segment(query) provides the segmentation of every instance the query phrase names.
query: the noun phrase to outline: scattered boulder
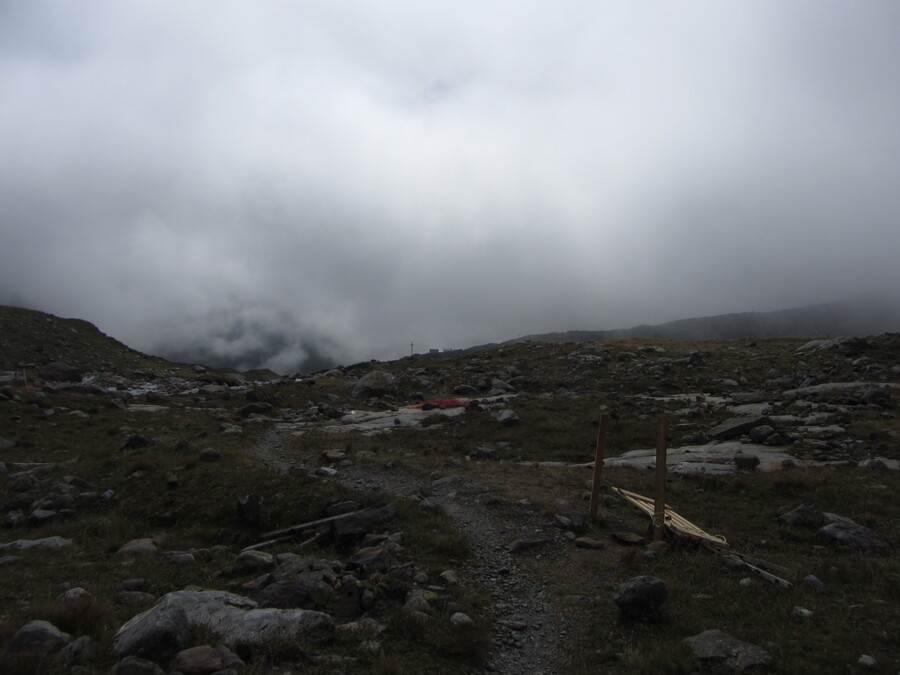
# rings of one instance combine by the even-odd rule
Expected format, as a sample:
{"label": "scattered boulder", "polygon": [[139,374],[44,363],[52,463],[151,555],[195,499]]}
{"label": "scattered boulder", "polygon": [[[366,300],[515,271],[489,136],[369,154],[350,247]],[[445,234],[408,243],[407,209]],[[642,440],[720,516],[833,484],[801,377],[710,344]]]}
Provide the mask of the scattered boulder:
{"label": "scattered boulder", "polygon": [[614,591],[613,599],[621,612],[625,617],[631,619],[652,618],[656,616],[660,607],[667,601],[667,590],[664,582],[659,578],[644,575],[632,578],[619,585]]}
{"label": "scattered boulder", "polygon": [[26,652],[42,654],[49,654],[58,651],[71,640],[71,636],[61,631],[51,623],[41,620],[33,620],[26,624],[15,633],[10,640],[7,647],[8,651],[16,653]]}
{"label": "scattered boulder", "polygon": [[321,581],[321,575],[314,575],[306,574],[294,578],[277,581],[265,587],[259,594],[257,598],[259,607],[266,608],[289,609],[313,609],[328,596],[328,587]]}
{"label": "scattered boulder", "polygon": [[508,409],[504,409],[496,413],[494,416],[497,422],[503,426],[511,426],[517,424],[520,420],[519,416],[512,410]]}
{"label": "scattered boulder", "polygon": [[691,648],[699,660],[703,661],[720,662],[735,671],[742,672],[751,668],[767,666],[771,661],[771,655],[765,650],[757,646],[737,639],[720,630],[707,630],[697,635],[687,638],[682,642]]}
{"label": "scattered boulder", "polygon": [[120,547],[114,556],[118,559],[131,559],[156,554],[158,551],[156,544],[153,539],[147,538],[142,538],[129,541]]}
{"label": "scattered boulder", "polygon": [[351,386],[351,395],[355,398],[359,398],[380,397],[397,391],[397,379],[391,374],[382,370],[373,370],[361,378]]}
{"label": "scattered boulder", "polygon": [[246,418],[253,414],[267,415],[273,411],[274,409],[273,405],[269,403],[261,401],[253,402],[246,404],[237,410],[237,416]]}
{"label": "scattered boulder", "polygon": [[7,487],[10,492],[25,492],[37,486],[39,482],[35,476],[28,471],[15,473],[10,475],[7,482]]}
{"label": "scattered boulder", "polygon": [[758,417],[744,417],[727,420],[712,428],[708,433],[711,438],[718,440],[727,440],[737,438],[748,433],[756,427],[767,426],[774,430],[774,423],[769,417],[763,416]]}
{"label": "scattered boulder", "polygon": [[42,379],[51,382],[82,382],[82,374],[78,369],[64,362],[58,361],[46,364],[38,368],[38,376]]}
{"label": "scattered boulder", "polygon": [[750,471],[755,470],[760,463],[760,460],[758,456],[753,454],[745,454],[738,452],[734,457],[734,461],[735,465],[738,470],[746,470]]}
{"label": "scattered boulder", "polygon": [[891,546],[884,538],[870,529],[852,522],[841,521],[829,524],[819,529],[814,536],[815,540],[826,544],[854,548],[860,551],[885,551],[890,550]]}
{"label": "scattered boulder", "polygon": [[235,559],[229,572],[229,574],[236,576],[255,573],[262,571],[270,570],[274,565],[274,557],[270,554],[266,552],[257,550],[246,550],[238,554]]}
{"label": "scattered boulder", "polygon": [[214,648],[208,645],[200,645],[183,650],[176,654],[169,666],[170,671],[182,673],[184,675],[210,675],[215,672],[235,667],[239,664],[243,667],[243,662],[229,650],[223,647]]}
{"label": "scattered boulder", "polygon": [[138,434],[134,434],[127,439],[119,449],[120,452],[129,451],[129,450],[134,451],[155,445],[156,441],[150,439]]}
{"label": "scattered boulder", "polygon": [[825,521],[825,517],[821,508],[817,505],[806,505],[804,504],[787,513],[783,514],[776,519],[779,523],[791,526],[808,527],[818,528],[822,526]]}
{"label": "scattered boulder", "polygon": [[391,554],[385,547],[379,546],[360,548],[347,563],[346,566],[348,570],[360,570],[363,575],[368,576],[374,572],[385,570],[389,568],[392,558]]}

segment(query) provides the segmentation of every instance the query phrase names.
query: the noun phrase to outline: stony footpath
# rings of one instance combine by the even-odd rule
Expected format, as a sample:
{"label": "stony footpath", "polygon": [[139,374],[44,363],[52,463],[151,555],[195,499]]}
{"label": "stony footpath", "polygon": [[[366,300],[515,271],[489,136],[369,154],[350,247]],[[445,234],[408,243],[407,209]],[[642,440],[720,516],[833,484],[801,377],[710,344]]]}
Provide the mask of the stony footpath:
{"label": "stony footpath", "polygon": [[[490,491],[481,484],[452,473],[418,477],[399,469],[385,469],[365,461],[342,461],[340,468],[332,468],[324,474],[328,480],[337,480],[351,488],[383,494],[386,499],[403,498],[415,501],[420,509],[443,512],[451,518],[456,529],[467,537],[473,560],[452,573],[455,582],[491,593],[491,604],[493,648],[488,671],[508,675],[523,673],[546,675],[566,672],[567,653],[565,649],[567,634],[561,608],[555,606],[531,562],[552,563],[561,558],[560,547],[572,545],[559,528],[552,526],[524,503],[517,518],[503,517],[486,505]],[[285,436],[293,429],[289,426],[279,432],[269,432],[253,451],[264,461],[281,470],[299,469],[314,472],[322,468],[320,458],[298,456],[286,450]]]}

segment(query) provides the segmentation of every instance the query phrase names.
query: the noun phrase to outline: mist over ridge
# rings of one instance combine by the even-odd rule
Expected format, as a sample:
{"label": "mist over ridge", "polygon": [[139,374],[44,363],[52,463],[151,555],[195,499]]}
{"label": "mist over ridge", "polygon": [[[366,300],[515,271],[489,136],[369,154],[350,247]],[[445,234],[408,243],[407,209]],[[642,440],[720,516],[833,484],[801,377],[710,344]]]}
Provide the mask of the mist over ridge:
{"label": "mist over ridge", "polygon": [[[900,286],[899,134],[900,5],[886,0],[853,3],[700,0],[685,6],[580,1],[553,10],[504,2],[329,4],[258,2],[222,8],[218,2],[136,3],[98,0],[76,11],[62,0],[0,4],[0,74],[7,94],[0,105],[0,302],[88,320],[137,350],[184,359],[289,372],[328,364],[399,358],[414,350],[457,348],[573,329],[618,330],[751,310],[760,314],[827,303]],[[810,319],[790,331],[855,333],[856,323],[821,324]],[[731,320],[735,334],[753,329],[753,319]]]}

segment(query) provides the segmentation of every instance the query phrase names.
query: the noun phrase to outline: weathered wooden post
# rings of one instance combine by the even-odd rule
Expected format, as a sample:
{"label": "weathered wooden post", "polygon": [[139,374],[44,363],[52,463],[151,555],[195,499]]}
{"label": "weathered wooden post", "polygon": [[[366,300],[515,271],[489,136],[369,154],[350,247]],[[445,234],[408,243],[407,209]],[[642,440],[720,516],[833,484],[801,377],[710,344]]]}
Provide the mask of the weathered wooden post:
{"label": "weathered wooden post", "polygon": [[653,528],[654,540],[665,540],[665,505],[666,497],[665,492],[667,469],[667,443],[668,421],[666,415],[659,415],[656,454],[656,476]]}
{"label": "weathered wooden post", "polygon": [[609,421],[609,415],[605,413],[601,415],[596,445],[595,462],[593,476],[589,514],[590,520],[596,520],[598,512],[602,479],[602,472],[605,455],[606,443]]}

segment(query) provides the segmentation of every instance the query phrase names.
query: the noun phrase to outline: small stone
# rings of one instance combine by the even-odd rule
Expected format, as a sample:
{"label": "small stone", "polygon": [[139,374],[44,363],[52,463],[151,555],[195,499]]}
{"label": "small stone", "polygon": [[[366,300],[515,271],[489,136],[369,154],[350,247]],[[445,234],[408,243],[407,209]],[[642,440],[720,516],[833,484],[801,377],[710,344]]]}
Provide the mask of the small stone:
{"label": "small stone", "polygon": [[599,550],[605,548],[604,542],[591,537],[580,537],[574,540],[575,547],[581,548]]}
{"label": "small stone", "polygon": [[149,538],[138,539],[132,540],[121,546],[114,557],[121,560],[153,555],[157,553],[157,547],[154,541]]}
{"label": "small stone", "polygon": [[813,615],[812,611],[806,608],[795,606],[792,611],[791,615],[796,618],[806,620],[810,619]]}
{"label": "small stone", "polygon": [[646,539],[643,537],[634,533],[628,532],[613,532],[611,535],[613,539],[620,543],[631,546],[642,545],[646,544]]}
{"label": "small stone", "polygon": [[508,551],[510,553],[514,553],[544,545],[552,542],[551,537],[541,536],[536,536],[534,537],[528,537],[517,540],[510,544]]}
{"label": "small stone", "polygon": [[664,582],[660,579],[650,576],[639,576],[628,580],[617,587],[612,598],[624,616],[634,619],[652,617],[656,615],[660,607],[667,601],[667,590]]}
{"label": "small stone", "polygon": [[877,667],[877,662],[872,656],[866,655],[861,655],[856,663],[859,665],[866,668],[873,669]]}
{"label": "small stone", "polygon": [[435,612],[426,599],[420,595],[411,595],[404,605],[404,609],[412,613],[421,613],[430,616],[434,615]]}
{"label": "small stone", "polygon": [[771,661],[771,655],[765,650],[755,645],[741,641],[719,630],[708,630],[682,641],[691,648],[700,661],[720,661],[733,670],[742,671],[758,667],[766,667]]}
{"label": "small stone", "polygon": [[111,671],[111,675],[166,675],[166,672],[156,664],[151,661],[135,656],[130,656],[123,659],[116,664]]}
{"label": "small stone", "polygon": [[[760,463],[758,456],[750,454],[736,454],[734,457],[734,462],[737,469],[742,470],[754,470]],[[770,427],[765,427],[770,429]]]}
{"label": "small stone", "polygon": [[76,587],[68,590],[61,594],[59,598],[68,600],[84,598],[90,597],[91,594],[85,589],[80,587]]}
{"label": "small stone", "polygon": [[807,575],[803,580],[804,583],[816,590],[822,591],[826,589],[826,585],[817,577],[814,575]]}
{"label": "small stone", "polygon": [[750,586],[752,585],[752,581],[749,577],[745,577],[740,580],[739,583],[740,586],[745,588]]}
{"label": "small stone", "polygon": [[199,453],[199,459],[202,461],[216,461],[222,458],[221,453],[217,450],[210,448],[206,448]]}
{"label": "small stone", "polygon": [[214,648],[208,645],[202,645],[183,650],[176,654],[170,665],[170,670],[182,673],[186,675],[206,675],[222,669],[223,665],[221,656]]}
{"label": "small stone", "polygon": [[456,612],[450,617],[450,621],[452,625],[456,626],[473,625],[474,623],[473,619],[466,614],[462,612]]}
{"label": "small stone", "polygon": [[274,557],[270,554],[263,551],[254,550],[242,551],[237,555],[232,565],[231,574],[236,575],[250,574],[259,571],[263,571],[271,569],[274,565]]}

